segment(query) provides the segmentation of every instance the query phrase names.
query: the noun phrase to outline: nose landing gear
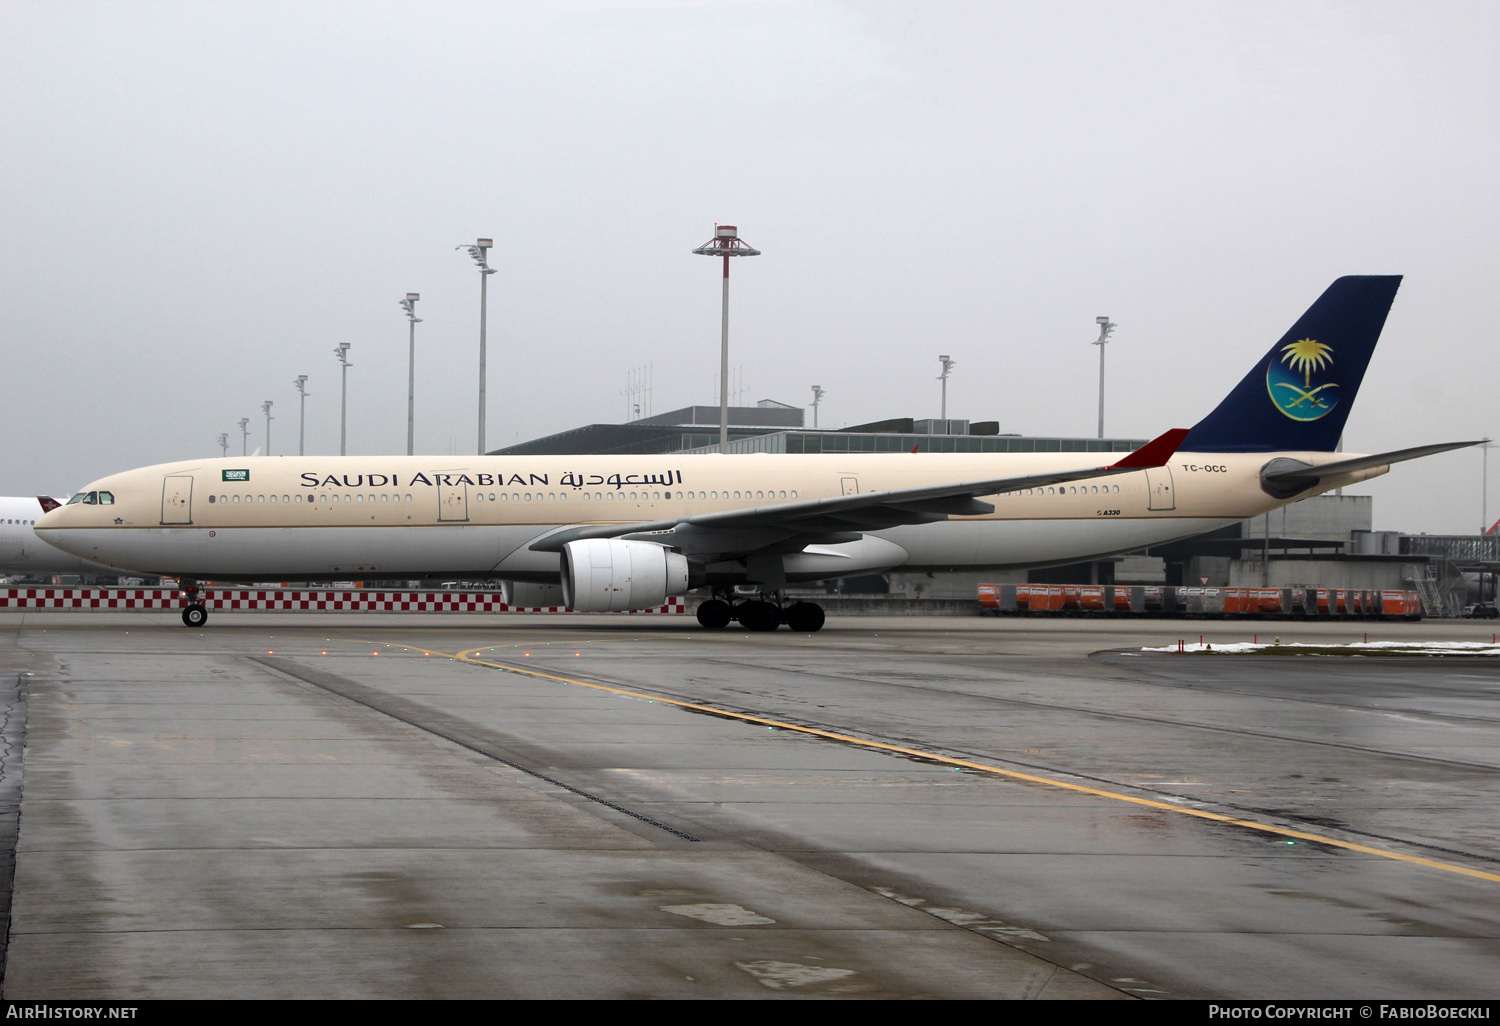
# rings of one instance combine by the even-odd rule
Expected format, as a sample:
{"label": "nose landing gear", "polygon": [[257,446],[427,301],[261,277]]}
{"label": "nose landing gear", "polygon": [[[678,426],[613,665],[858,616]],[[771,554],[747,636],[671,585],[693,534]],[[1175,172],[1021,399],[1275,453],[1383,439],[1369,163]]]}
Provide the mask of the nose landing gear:
{"label": "nose landing gear", "polygon": [[733,604],[730,594],[716,592],[715,597],[704,602],[698,607],[697,616],[700,625],[709,629],[723,629],[736,620],[746,629],[753,632],[773,632],[784,622],[793,632],[814,633],[824,627],[825,617],[823,609],[815,603],[798,601],[786,606],[781,604],[779,595],[771,594]]}
{"label": "nose landing gear", "polygon": [[200,627],[205,624],[208,617],[206,606],[199,599],[199,589],[197,583],[192,581],[183,582],[182,590],[187,603],[182,610],[181,617],[184,624],[189,627]]}

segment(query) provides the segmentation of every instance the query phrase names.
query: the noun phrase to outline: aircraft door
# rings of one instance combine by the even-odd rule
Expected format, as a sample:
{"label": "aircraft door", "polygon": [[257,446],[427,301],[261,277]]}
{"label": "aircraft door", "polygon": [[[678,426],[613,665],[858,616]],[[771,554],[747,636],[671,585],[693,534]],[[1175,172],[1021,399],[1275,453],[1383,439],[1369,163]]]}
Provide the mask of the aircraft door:
{"label": "aircraft door", "polygon": [[853,495],[859,493],[859,485],[856,477],[849,476],[841,477],[842,491],[842,495]]}
{"label": "aircraft door", "polygon": [[1157,511],[1175,510],[1175,495],[1173,487],[1173,480],[1170,465],[1146,469],[1149,496],[1148,510]]}
{"label": "aircraft door", "polygon": [[164,479],[161,516],[160,524],[165,525],[186,525],[192,523],[191,506],[193,479],[190,475],[166,475]]}
{"label": "aircraft door", "polygon": [[439,522],[465,522],[469,521],[467,501],[467,485],[462,483],[444,485],[439,491]]}

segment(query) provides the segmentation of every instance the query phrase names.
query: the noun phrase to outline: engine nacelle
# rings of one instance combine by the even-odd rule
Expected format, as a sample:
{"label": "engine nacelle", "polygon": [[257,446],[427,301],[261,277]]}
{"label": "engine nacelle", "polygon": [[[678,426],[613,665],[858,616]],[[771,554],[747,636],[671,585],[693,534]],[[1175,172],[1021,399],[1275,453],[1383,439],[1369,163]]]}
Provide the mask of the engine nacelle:
{"label": "engine nacelle", "polygon": [[661,605],[668,595],[682,594],[689,590],[689,563],[685,556],[650,542],[600,538],[570,542],[563,547],[561,571],[563,593],[567,605],[578,612],[609,612],[648,608]]}

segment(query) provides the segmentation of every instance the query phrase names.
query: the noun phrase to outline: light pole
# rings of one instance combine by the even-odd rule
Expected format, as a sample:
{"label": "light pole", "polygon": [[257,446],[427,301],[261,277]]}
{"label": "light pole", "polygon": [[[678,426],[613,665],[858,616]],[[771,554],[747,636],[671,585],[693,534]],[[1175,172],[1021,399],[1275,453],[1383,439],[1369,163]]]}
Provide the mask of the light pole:
{"label": "light pole", "polygon": [[940,355],[939,359],[942,366],[942,371],[937,379],[942,383],[941,418],[943,422],[942,432],[947,434],[946,399],[947,382],[952,368],[957,362],[946,355]]}
{"label": "light pole", "polygon": [[1105,347],[1109,336],[1117,325],[1106,316],[1095,317],[1100,329],[1100,336],[1093,344],[1099,346],[1100,352],[1099,388],[1098,411],[1098,437],[1102,439],[1104,435],[1105,358]]}
{"label": "light pole", "polygon": [[229,444],[229,437],[227,432],[220,432],[217,442],[221,447],[223,457],[227,459],[227,452]]}
{"label": "light pole", "polygon": [[[415,304],[420,298],[419,293],[409,292],[399,304],[405,312],[409,322],[409,369],[407,455],[414,455],[414,325],[422,320],[415,317]],[[483,405],[481,400],[481,411]]]}
{"label": "light pole", "polygon": [[691,252],[707,256],[721,256],[723,260],[723,269],[721,333],[720,410],[720,452],[726,451],[728,438],[728,379],[729,375],[728,348],[729,264],[730,257],[743,257],[760,255],[761,251],[753,248],[738,238],[736,225],[716,225],[714,238]]}
{"label": "light pole", "polygon": [[240,427],[242,434],[242,456],[248,456],[248,432],[249,418],[241,418],[240,423]]}
{"label": "light pole", "polygon": [[347,354],[352,344],[345,342],[338,344],[334,351],[342,366],[340,441],[340,456],[346,455],[346,422],[347,400],[347,371],[351,365]]}
{"label": "light pole", "polygon": [[1488,509],[1487,505],[1488,491],[1487,477],[1488,467],[1488,450],[1496,445],[1491,438],[1486,437],[1481,441],[1480,446],[1482,450],[1482,511],[1480,533],[1483,534],[1487,533],[1492,525],[1488,520]]}
{"label": "light pole", "polygon": [[299,456],[305,455],[305,401],[308,395],[306,384],[309,375],[298,375],[294,382],[300,397],[299,432]]}
{"label": "light pole", "polygon": [[274,402],[270,400],[266,400],[261,407],[265,416],[266,424],[266,430],[265,453],[267,457],[271,456],[270,443],[270,425],[273,418],[271,414],[271,408]]}
{"label": "light pole", "polygon": [[486,336],[487,314],[487,276],[496,272],[487,265],[487,251],[494,244],[491,238],[479,238],[474,245],[462,244],[455,249],[466,249],[479,267],[481,286],[479,377],[478,438],[478,455],[484,455],[486,451],[485,439],[486,415]]}
{"label": "light pole", "polygon": [[814,423],[813,427],[816,429],[818,425],[818,410],[821,400],[826,393],[819,385],[812,385],[813,401],[811,405],[814,413]]}

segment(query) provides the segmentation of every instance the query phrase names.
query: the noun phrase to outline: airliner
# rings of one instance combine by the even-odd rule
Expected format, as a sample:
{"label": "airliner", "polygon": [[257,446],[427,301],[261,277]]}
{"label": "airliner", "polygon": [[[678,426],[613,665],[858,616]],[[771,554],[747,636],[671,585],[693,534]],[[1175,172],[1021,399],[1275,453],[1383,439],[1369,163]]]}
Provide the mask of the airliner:
{"label": "airliner", "polygon": [[1213,411],[1191,429],[1174,429],[1107,466],[1093,453],[773,455],[765,454],[212,458],[151,466],[93,481],[36,525],[47,541],[92,563],[183,579],[186,625],[207,621],[196,581],[448,577],[561,585],[566,606],[585,613],[649,608],[695,588],[713,590],[696,614],[702,626],[810,632],[822,627],[825,613],[813,602],[783,600],[787,585],[879,572],[1035,568],[1104,558],[1227,526],[1299,499],[1385,474],[1392,463],[1476,443],[1444,443],[1367,456],[1333,451],[1401,280],[1400,276],[1349,276],[1336,280]]}
{"label": "airliner", "polygon": [[90,563],[45,543],[34,532],[35,524],[45,512],[63,504],[50,496],[0,496],[0,573],[18,573],[30,575],[69,574],[114,574],[114,569]]}

